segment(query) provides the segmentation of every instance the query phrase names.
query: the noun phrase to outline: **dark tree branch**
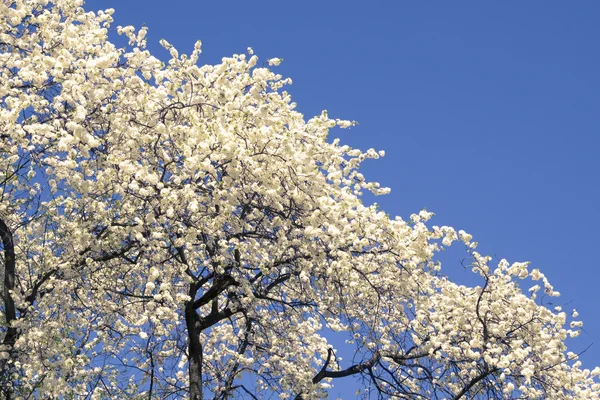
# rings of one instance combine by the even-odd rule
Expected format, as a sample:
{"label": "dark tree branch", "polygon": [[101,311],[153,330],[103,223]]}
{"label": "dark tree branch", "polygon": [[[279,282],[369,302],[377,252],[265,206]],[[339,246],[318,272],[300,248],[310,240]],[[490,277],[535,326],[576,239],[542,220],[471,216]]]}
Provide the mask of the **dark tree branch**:
{"label": "dark tree branch", "polygon": [[[381,355],[378,351],[374,353],[370,359],[362,363],[356,364],[346,369],[339,371],[328,371],[327,369],[334,353],[333,349],[328,348],[328,353],[326,361],[321,369],[312,379],[312,383],[316,384],[326,378],[341,378],[357,374],[370,369],[381,359]],[[295,397],[295,400],[303,400],[304,398],[303,394],[300,394]]]}
{"label": "dark tree branch", "polygon": [[217,297],[221,293],[231,285],[237,285],[237,283],[233,277],[228,275],[216,280],[212,287],[203,294],[200,298],[193,302],[193,307],[195,310],[207,304]]}
{"label": "dark tree branch", "polygon": [[499,369],[495,368],[490,370],[485,370],[479,375],[470,380],[468,384],[457,394],[454,396],[452,400],[458,400],[460,399],[470,390],[478,383],[484,379],[488,376],[498,371],[498,370]]}

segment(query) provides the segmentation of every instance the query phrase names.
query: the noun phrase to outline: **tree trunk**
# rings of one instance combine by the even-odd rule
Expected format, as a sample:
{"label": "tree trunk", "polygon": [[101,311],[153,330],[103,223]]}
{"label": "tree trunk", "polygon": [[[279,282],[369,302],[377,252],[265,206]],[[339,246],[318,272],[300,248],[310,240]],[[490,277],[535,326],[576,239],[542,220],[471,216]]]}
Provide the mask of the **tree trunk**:
{"label": "tree trunk", "polygon": [[186,326],[188,333],[189,372],[190,400],[202,400],[202,347],[199,340],[198,317],[191,301],[186,303],[185,310]]}
{"label": "tree trunk", "polygon": [[[17,338],[17,329],[11,326],[16,317],[16,310],[15,305],[10,293],[14,289],[15,281],[15,268],[16,264],[15,259],[14,245],[12,233],[4,221],[0,218],[0,235],[2,239],[4,252],[4,274],[3,295],[5,310],[5,317],[8,328],[2,343],[8,347],[10,354]],[[7,358],[0,361],[0,376],[6,374]],[[11,392],[10,388],[6,388],[4,393],[7,398],[11,398]]]}

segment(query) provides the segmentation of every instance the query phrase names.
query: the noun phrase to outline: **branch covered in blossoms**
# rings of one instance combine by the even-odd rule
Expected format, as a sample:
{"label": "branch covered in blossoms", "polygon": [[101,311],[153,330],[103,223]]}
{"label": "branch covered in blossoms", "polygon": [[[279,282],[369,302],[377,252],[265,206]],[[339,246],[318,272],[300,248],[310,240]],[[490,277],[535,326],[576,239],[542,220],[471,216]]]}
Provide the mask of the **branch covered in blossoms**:
{"label": "branch covered in blossoms", "polygon": [[[558,296],[543,274],[526,263],[497,262],[479,252],[469,233],[428,225],[432,214],[424,210],[405,220],[361,203],[362,193],[386,194],[389,190],[366,180],[359,170],[362,161],[385,155],[372,149],[363,152],[328,138],[329,130],[354,126],[353,122],[328,118],[327,112],[306,120],[286,90],[291,81],[274,72],[281,59],[269,59],[262,67],[251,49],[214,65],[199,65],[200,41],[189,55],[181,54],[167,41],[160,42],[171,56],[166,63],[154,57],[145,47],[146,28],[118,27],[115,32],[128,42],[121,47],[108,40],[113,11],[85,12],[81,0],[11,0],[0,4],[0,235],[2,239],[2,296],[0,300],[0,392],[3,398],[94,399],[261,398],[300,399],[326,398],[330,388],[352,379],[362,385],[358,398],[443,399],[505,398],[600,399],[599,369],[584,369],[576,354],[566,350],[565,339],[578,335],[582,324],[561,310],[547,308],[536,295]],[[464,245],[469,268],[481,284],[472,287],[455,284],[443,275],[435,253],[458,241]],[[526,293],[519,287],[530,282],[534,286]]]}

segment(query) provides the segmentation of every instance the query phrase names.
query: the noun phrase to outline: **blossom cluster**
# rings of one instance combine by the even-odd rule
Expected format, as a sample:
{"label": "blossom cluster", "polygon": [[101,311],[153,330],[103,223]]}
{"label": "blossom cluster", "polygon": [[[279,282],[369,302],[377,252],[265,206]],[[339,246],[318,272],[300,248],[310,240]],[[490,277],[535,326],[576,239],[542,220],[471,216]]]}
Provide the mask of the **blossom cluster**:
{"label": "blossom cluster", "polygon": [[[271,58],[262,67],[253,51],[224,58],[220,64],[199,66],[200,41],[189,55],[181,54],[167,41],[160,42],[171,56],[165,63],[145,49],[147,28],[117,27],[116,32],[127,39],[127,47],[119,48],[107,39],[115,11],[85,12],[82,0],[16,0],[0,3],[0,214],[5,256],[14,249],[14,272],[9,259],[4,257],[5,286],[0,305],[0,393],[8,397],[119,399],[126,398],[200,398],[208,393],[216,398],[321,398],[343,378],[360,374],[367,385],[362,394],[386,398],[481,398],[600,399],[599,369],[584,369],[576,354],[566,350],[565,339],[578,335],[582,322],[542,304],[536,293],[559,296],[543,274],[526,263],[501,261],[494,266],[490,257],[478,253],[471,234],[449,227],[427,226],[433,214],[424,210],[404,220],[362,203],[362,193],[385,194],[390,190],[368,180],[358,171],[363,161],[384,156],[383,151],[353,149],[327,137],[331,129],[351,128],[355,122],[329,118],[326,112],[306,120],[285,88],[292,82],[274,71],[283,59]],[[461,241],[480,286],[457,285],[442,275],[436,252]],[[346,336],[353,360],[342,359],[328,338],[333,331]],[[531,281],[536,284],[526,293],[519,284]]]}

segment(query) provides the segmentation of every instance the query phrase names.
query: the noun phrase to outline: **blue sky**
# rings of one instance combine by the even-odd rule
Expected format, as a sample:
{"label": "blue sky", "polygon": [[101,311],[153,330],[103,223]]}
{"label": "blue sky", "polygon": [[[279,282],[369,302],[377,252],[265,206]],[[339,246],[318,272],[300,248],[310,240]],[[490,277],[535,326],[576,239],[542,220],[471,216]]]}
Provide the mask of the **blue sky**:
{"label": "blue sky", "polygon": [[[218,63],[223,56],[244,52],[250,45],[263,60],[276,56],[285,59],[278,71],[295,82],[289,90],[303,113],[309,117],[327,108],[330,116],[356,120],[361,124],[351,130],[331,132],[345,143],[362,149],[373,148],[386,150],[385,158],[365,164],[365,176],[393,189],[390,195],[376,199],[385,211],[405,218],[424,207],[436,213],[433,224],[454,226],[473,234],[483,252],[513,261],[527,260],[544,272],[562,295],[558,300],[566,309],[577,308],[586,330],[574,344],[573,352],[595,343],[582,357],[585,367],[600,364],[600,287],[599,235],[600,223],[600,56],[597,43],[600,33],[600,2],[589,0],[575,2],[531,0],[524,2],[313,1],[190,1],[88,0],[87,9],[116,8],[116,25],[148,25],[149,49],[166,59],[157,42],[163,37],[183,52],[190,52],[197,38],[203,41],[202,63]],[[445,254],[444,271],[459,282],[469,281],[460,264],[462,252]]]}

